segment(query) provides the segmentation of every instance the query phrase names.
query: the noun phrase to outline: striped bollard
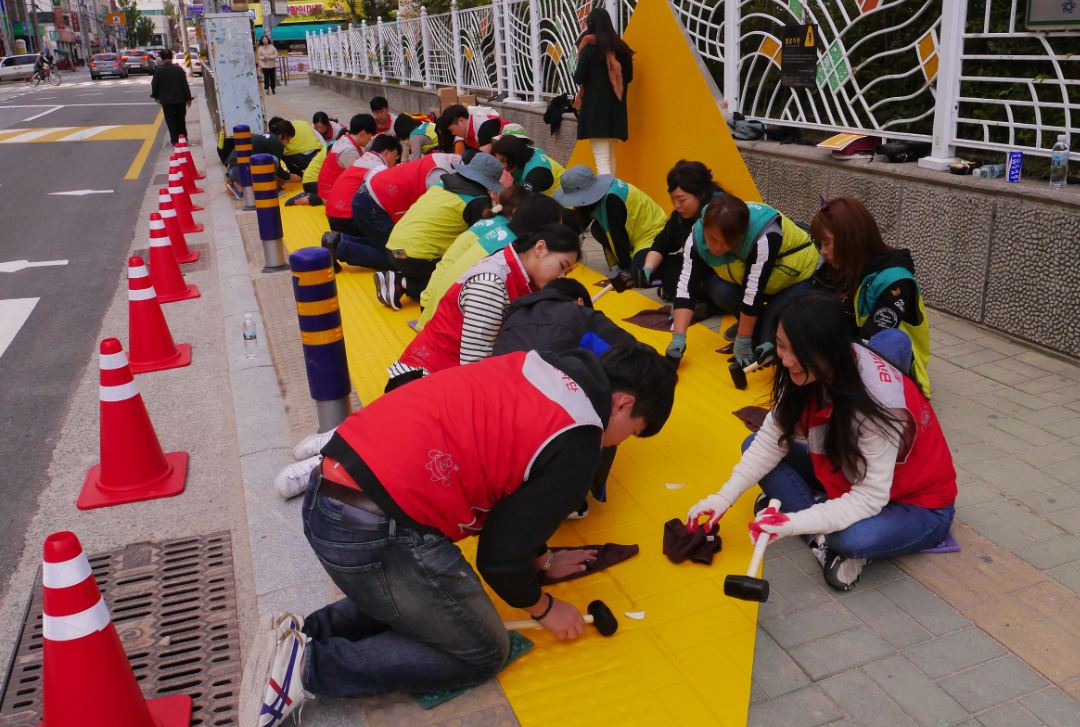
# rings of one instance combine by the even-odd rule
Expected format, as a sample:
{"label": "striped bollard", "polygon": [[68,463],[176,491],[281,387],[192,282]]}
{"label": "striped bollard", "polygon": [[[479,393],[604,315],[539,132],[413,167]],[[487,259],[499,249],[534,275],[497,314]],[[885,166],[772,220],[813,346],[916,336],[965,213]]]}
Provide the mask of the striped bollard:
{"label": "striped bollard", "polygon": [[264,255],[264,267],[262,272],[272,272],[287,269],[283,239],[283,232],[276,174],[277,161],[272,154],[256,154],[251,157],[252,186],[254,193],[258,224]]}
{"label": "striped bollard", "polygon": [[243,193],[244,211],[256,210],[254,191],[252,188],[251,155],[253,149],[252,142],[252,135],[249,125],[237,125],[232,128],[237,158],[237,168]]}
{"label": "striped bollard", "polygon": [[330,251],[321,247],[308,247],[291,254],[289,258],[310,393],[316,404],[320,433],[338,426],[350,413],[349,393],[351,389],[336,286]]}

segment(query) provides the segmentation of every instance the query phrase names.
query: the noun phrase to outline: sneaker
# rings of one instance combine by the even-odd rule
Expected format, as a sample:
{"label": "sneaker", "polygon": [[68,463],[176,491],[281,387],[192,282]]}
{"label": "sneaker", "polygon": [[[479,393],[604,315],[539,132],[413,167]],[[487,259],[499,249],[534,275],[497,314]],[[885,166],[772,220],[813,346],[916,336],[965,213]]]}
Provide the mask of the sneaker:
{"label": "sneaker", "polygon": [[753,507],[753,512],[755,517],[764,509],[768,506],[769,499],[763,491],[756,498]]}
{"label": "sneaker", "polygon": [[825,563],[829,552],[825,542],[825,535],[818,535],[811,541],[810,546],[812,553],[823,569],[825,567]]}
{"label": "sneaker", "polygon": [[724,331],[723,335],[726,340],[730,341],[734,341],[737,336],[738,328],[738,322],[734,323],[734,324]]}
{"label": "sneaker", "polygon": [[401,304],[400,299],[403,291],[399,274],[394,271],[379,271],[374,274],[376,292],[379,302],[393,310],[401,310]]}
{"label": "sneaker", "polygon": [[848,591],[853,590],[860,578],[863,568],[869,563],[869,559],[855,558],[846,558],[836,553],[826,550],[823,566],[823,575],[826,583],[837,590]]}
{"label": "sneaker", "polygon": [[304,647],[311,640],[300,631],[302,621],[296,614],[282,614],[276,618],[264,617],[261,621],[250,651],[241,684],[240,724],[246,727],[277,727],[312,695],[303,690],[300,668]]}
{"label": "sneaker", "polygon": [[321,450],[327,443],[337,429],[333,429],[326,432],[312,434],[305,438],[295,446],[292,452],[292,456],[297,460],[304,460],[319,454]]}
{"label": "sneaker", "polygon": [[568,515],[566,519],[571,520],[576,520],[585,518],[588,515],[589,507],[587,499],[579,508]]}
{"label": "sneaker", "polygon": [[342,269],[337,257],[337,247],[340,240],[340,233],[332,231],[324,232],[321,239],[321,246],[327,249],[331,252],[333,263],[335,273],[340,273]]}
{"label": "sneaker", "polygon": [[304,460],[290,464],[278,473],[274,481],[275,488],[283,498],[289,499],[302,493],[306,490],[312,470],[322,462],[322,456],[317,454]]}

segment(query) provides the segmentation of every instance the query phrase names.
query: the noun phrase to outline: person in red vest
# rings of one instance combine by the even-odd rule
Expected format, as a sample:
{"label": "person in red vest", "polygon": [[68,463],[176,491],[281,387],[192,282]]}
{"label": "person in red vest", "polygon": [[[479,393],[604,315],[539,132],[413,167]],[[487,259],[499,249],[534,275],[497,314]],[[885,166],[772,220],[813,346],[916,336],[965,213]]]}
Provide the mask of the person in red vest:
{"label": "person in red vest", "polygon": [[351,118],[348,130],[335,140],[329,150],[320,170],[317,181],[318,196],[323,200],[327,200],[334,184],[340,175],[354,164],[364,153],[365,148],[370,144],[376,133],[376,122],[371,114],[357,114]]}
{"label": "person in red vest", "polygon": [[915,382],[869,348],[851,342],[843,304],[831,294],[813,293],[793,297],[781,310],[776,331],[778,361],[773,390],[773,407],[758,432],[743,443],[744,454],[723,487],[689,509],[687,527],[693,530],[704,515],[710,528],[747,488],[760,482],[764,495],[758,500],[777,498],[783,511],[762,510],[751,527],[752,534],[766,532],[778,537],[801,535],[811,544],[829,586],[844,591],[854,588],[865,565],[873,559],[894,557],[934,547],[946,537],[952,523],[957,492],[956,475],[950,451],[933,409]]}
{"label": "person in red vest", "polygon": [[[586,626],[578,607],[544,591],[541,576],[561,577],[581,571],[596,551],[572,550],[553,553],[545,545],[564,519],[585,498],[604,446],[614,446],[632,436],[649,437],[660,431],[671,413],[677,377],[675,369],[650,347],[637,344],[613,346],[599,357],[581,349],[561,353],[517,352],[440,372],[383,396],[346,418],[322,450],[325,459],[312,475],[301,510],[305,536],[344,597],[301,619],[289,613],[264,621],[257,633],[244,678],[240,724],[273,727],[313,695],[350,698],[395,691],[430,692],[468,688],[493,677],[509,655],[508,633],[481,580],[504,602],[525,612],[560,640],[577,639]],[[478,536],[475,571],[456,543],[471,536]]]}
{"label": "person in red vest", "polygon": [[375,96],[369,101],[369,106],[377,124],[377,134],[384,134],[395,135],[395,122],[398,116],[390,111],[388,100],[382,96]]}

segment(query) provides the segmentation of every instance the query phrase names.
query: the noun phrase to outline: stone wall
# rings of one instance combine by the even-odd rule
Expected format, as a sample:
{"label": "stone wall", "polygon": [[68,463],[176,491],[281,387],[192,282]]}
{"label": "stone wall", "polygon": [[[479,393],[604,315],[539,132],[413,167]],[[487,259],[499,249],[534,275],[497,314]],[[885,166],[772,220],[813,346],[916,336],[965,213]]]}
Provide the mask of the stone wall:
{"label": "stone wall", "polygon": [[[797,220],[808,222],[819,207],[819,199],[846,194],[858,197],[873,212],[889,244],[911,249],[928,305],[1071,356],[1080,356],[1080,188],[1052,193],[1043,179],[1015,183],[949,175],[922,169],[913,164],[889,164],[859,160],[835,161],[827,152],[812,147],[761,142],[737,142],[765,201]],[[366,100],[376,95],[386,96],[394,109],[416,112],[437,108],[436,94],[414,87],[311,74],[311,81],[349,97]],[[542,118],[544,109],[523,104],[494,104],[506,118],[519,124],[559,162],[567,161],[576,139],[576,123],[568,118],[557,135],[551,135]]]}

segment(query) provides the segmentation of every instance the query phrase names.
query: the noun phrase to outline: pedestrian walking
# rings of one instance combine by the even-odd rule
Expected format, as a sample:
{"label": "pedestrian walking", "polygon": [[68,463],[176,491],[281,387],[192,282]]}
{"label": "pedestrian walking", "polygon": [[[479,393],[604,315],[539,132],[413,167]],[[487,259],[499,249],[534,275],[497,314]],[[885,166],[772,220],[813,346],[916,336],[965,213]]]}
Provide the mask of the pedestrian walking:
{"label": "pedestrian walking", "polygon": [[155,71],[151,82],[151,97],[161,104],[163,114],[170,136],[171,144],[176,145],[181,135],[187,136],[186,123],[186,111],[192,102],[192,96],[185,72],[181,67],[172,63],[173,55],[171,50],[167,49],[160,52],[161,62]]}
{"label": "pedestrian walking", "polygon": [[261,40],[257,52],[257,58],[263,77],[263,83],[264,91],[272,94],[276,94],[276,72],[278,53],[276,49],[271,43],[269,37],[264,35]]}
{"label": "pedestrian walking", "polygon": [[615,141],[628,139],[627,103],[627,89],[633,77],[632,50],[618,35],[606,10],[597,7],[588,15],[585,31],[578,44],[579,57],[573,80],[580,86],[574,104],[579,110],[578,139],[590,139],[595,159],[597,175],[615,174]]}

